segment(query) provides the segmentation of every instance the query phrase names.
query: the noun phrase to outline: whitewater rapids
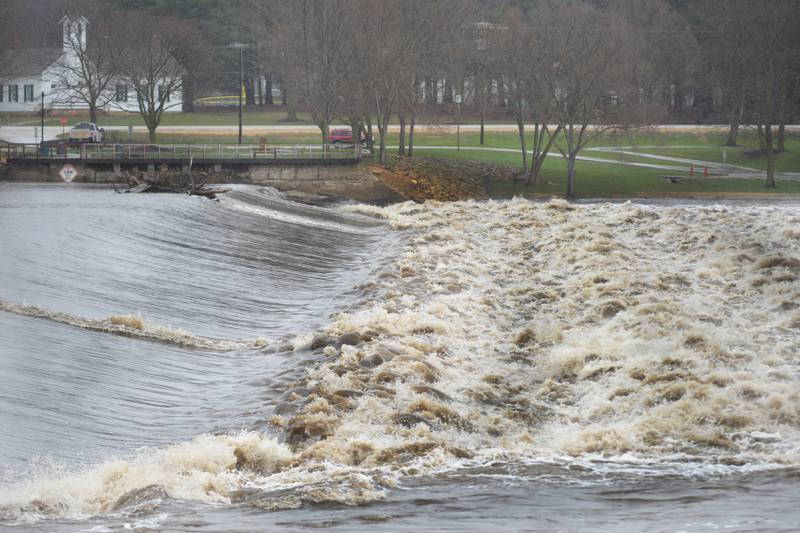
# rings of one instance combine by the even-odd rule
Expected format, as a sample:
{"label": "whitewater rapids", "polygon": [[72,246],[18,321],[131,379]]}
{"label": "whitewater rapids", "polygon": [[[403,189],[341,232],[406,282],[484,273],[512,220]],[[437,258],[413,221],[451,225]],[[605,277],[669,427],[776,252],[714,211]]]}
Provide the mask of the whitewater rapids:
{"label": "whitewater rapids", "polygon": [[[591,465],[597,460],[645,472],[660,465],[675,474],[800,468],[800,212],[793,206],[572,204],[557,200],[545,203],[516,199],[507,202],[409,203],[386,207],[349,206],[344,210],[380,218],[406,237],[400,254],[359,287],[360,301],[334,317],[322,333],[331,339],[318,349],[325,356],[288,387],[267,422],[268,430],[200,436],[168,448],[106,463],[58,478],[47,477],[0,490],[0,519],[25,522],[51,517],[78,519],[115,512],[152,509],[167,498],[223,504],[241,503],[268,510],[295,508],[306,502],[339,502],[356,506],[381,499],[410,478],[438,475],[486,464],[523,464],[532,462]],[[309,331],[292,340],[296,350],[307,349],[317,335]]]}

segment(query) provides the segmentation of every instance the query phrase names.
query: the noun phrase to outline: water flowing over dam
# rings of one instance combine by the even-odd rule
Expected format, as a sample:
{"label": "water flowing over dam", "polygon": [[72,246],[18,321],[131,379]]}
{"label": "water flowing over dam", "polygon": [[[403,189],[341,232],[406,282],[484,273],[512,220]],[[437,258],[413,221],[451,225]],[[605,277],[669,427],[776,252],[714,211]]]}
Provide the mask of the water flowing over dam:
{"label": "water flowing over dam", "polygon": [[615,531],[623,521],[631,530],[792,530],[800,520],[800,203],[666,201],[614,203],[503,201],[313,207],[290,202],[268,189],[240,185],[216,202],[180,195],[119,195],[104,186],[0,184],[0,531],[235,530],[334,528],[345,530],[442,530]]}

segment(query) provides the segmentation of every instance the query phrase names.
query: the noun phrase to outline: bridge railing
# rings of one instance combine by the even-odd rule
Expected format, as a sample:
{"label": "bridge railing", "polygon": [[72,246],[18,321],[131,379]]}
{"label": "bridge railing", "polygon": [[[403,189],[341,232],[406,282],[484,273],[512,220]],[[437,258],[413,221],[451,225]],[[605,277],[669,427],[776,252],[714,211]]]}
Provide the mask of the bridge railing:
{"label": "bridge railing", "polygon": [[310,145],[212,144],[161,144],[139,143],[84,143],[50,142],[41,144],[16,144],[0,145],[0,159],[12,160],[16,159],[29,160],[106,160],[110,162],[136,160],[160,161],[181,160],[210,160],[217,161],[236,160],[240,161],[251,160],[356,160],[356,153],[353,147]]}

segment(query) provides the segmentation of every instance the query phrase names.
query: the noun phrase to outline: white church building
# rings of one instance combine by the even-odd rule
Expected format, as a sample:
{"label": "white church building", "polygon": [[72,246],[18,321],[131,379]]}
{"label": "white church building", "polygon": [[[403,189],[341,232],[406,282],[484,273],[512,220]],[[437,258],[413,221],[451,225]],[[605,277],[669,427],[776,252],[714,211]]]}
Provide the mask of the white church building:
{"label": "white church building", "polygon": [[[75,94],[70,94],[71,89],[61,83],[68,71],[62,65],[77,63],[74,43],[78,42],[84,51],[87,45],[88,20],[83,17],[72,18],[64,17],[61,21],[63,35],[62,48],[22,49],[7,49],[0,54],[0,113],[9,112],[39,113],[42,108],[42,93],[44,93],[44,105],[46,110],[86,110],[89,106]],[[98,104],[98,109],[104,111],[116,111],[139,112],[136,95],[130,84],[122,80],[108,84],[108,94]],[[179,90],[168,95],[167,112],[182,112],[182,95]]]}

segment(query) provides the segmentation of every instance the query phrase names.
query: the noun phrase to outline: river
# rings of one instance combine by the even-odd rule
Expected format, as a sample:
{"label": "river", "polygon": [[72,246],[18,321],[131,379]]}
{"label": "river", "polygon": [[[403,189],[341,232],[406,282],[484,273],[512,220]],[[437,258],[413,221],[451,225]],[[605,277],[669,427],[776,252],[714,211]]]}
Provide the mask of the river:
{"label": "river", "polygon": [[795,531],[800,520],[800,208],[799,202],[670,202],[573,204],[522,200],[319,208],[292,203],[267,190],[240,185],[217,202],[179,195],[118,194],[104,186],[0,184],[0,530],[7,531],[296,531],[326,527],[343,530],[696,531]]}

